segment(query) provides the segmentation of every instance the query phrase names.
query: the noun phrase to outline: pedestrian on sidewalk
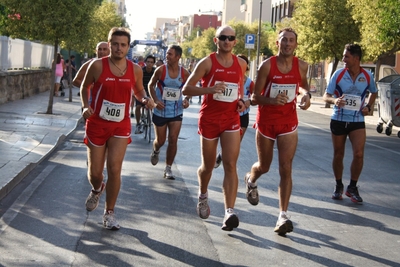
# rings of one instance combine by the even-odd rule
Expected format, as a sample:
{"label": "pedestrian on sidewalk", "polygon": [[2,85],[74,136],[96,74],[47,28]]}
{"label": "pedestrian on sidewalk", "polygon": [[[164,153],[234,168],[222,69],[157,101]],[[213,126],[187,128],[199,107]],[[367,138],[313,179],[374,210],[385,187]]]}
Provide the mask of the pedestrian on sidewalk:
{"label": "pedestrian on sidewalk", "polygon": [[[323,98],[326,102],[334,105],[330,125],[333,148],[334,153],[333,158],[332,165],[336,183],[335,189],[331,199],[341,200],[344,188],[342,180],[343,172],[343,162],[347,137],[349,137],[353,152],[353,158],[350,169],[350,181],[345,194],[355,203],[362,204],[363,200],[359,194],[357,183],[363,167],[364,155],[364,148],[366,140],[366,133],[364,116],[368,116],[375,101],[377,94],[377,90],[373,76],[368,70],[363,69],[360,65],[362,57],[362,48],[357,44],[345,44],[343,56],[344,68],[337,70],[331,78]],[[366,94],[368,90],[370,93],[367,100]]]}
{"label": "pedestrian on sidewalk", "polygon": [[[126,59],[131,37],[127,28],[115,27],[109,31],[108,42],[111,52],[109,56],[94,60],[90,65],[81,86],[81,99],[83,110],[83,116],[86,120],[86,127],[84,141],[87,146],[88,160],[88,179],[92,189],[86,201],[86,210],[91,211],[97,208],[102,193],[106,189],[106,197],[103,224],[107,229],[118,230],[120,226],[115,217],[114,210],[120,189],[122,164],[128,144],[131,142],[131,123],[129,113],[132,91],[139,100],[152,109],[153,101],[146,96],[142,82],[143,71],[139,66]],[[105,183],[103,173],[105,162],[107,167],[107,183]],[[90,93],[91,102],[89,105],[88,88],[94,85]]]}
{"label": "pedestrian on sidewalk", "polygon": [[262,62],[259,68],[254,90],[251,100],[253,104],[258,104],[258,109],[256,119],[256,145],[258,156],[258,161],[251,166],[251,171],[245,175],[246,197],[250,204],[255,205],[259,204],[259,196],[257,186],[257,181],[261,175],[269,171],[273,157],[275,140],[277,144],[280,180],[278,189],[279,199],[279,213],[277,222],[274,231],[280,235],[284,235],[289,232],[293,231],[293,225],[287,214],[292,188],[292,163],[298,143],[298,134],[297,130],[298,126],[297,107],[297,96],[301,91],[302,95],[301,102],[299,106],[302,110],[308,109],[310,105],[310,98],[309,87],[307,79],[308,64],[294,56],[294,52],[297,46],[297,34],[292,28],[283,28],[279,33],[276,43],[278,47],[278,54],[269,58]]}
{"label": "pedestrian on sidewalk", "polygon": [[[64,72],[65,65],[64,64],[64,60],[61,55],[60,53],[57,53],[56,65],[55,72],[55,79],[54,92],[54,96],[58,97],[59,96],[59,92],[61,80],[63,76]],[[53,62],[54,64],[54,59]]]}
{"label": "pedestrian on sidewalk", "polygon": [[[243,84],[243,79],[246,68],[246,61],[232,54],[232,50],[236,43],[235,30],[229,26],[223,26],[218,29],[213,40],[217,47],[217,51],[202,59],[196,66],[183,90],[184,95],[191,96],[198,96],[203,95],[203,102],[199,114],[198,131],[200,135],[201,153],[202,162],[198,170],[199,192],[197,208],[197,212],[200,218],[207,219],[210,213],[208,202],[208,187],[214,167],[218,144],[221,143],[221,151],[224,157],[223,162],[224,173],[223,186],[225,213],[221,230],[230,231],[239,226],[239,219],[234,210],[238,186],[237,163],[240,147],[240,123],[239,112],[245,110]],[[202,88],[197,85],[199,80],[202,80]]]}
{"label": "pedestrian on sidewalk", "polygon": [[171,169],[178,148],[177,144],[183,118],[183,109],[189,108],[189,99],[182,96],[182,88],[189,76],[189,72],[178,64],[182,54],[182,48],[177,45],[172,45],[168,47],[166,55],[166,64],[158,67],[151,78],[148,86],[150,95],[156,106],[153,112],[153,116],[152,120],[155,128],[155,138],[153,142],[153,149],[150,158],[152,165],[157,165],[159,158],[160,148],[164,145],[167,138],[168,131],[168,142],[166,154],[166,166],[164,170],[164,178],[173,180],[175,179]]}

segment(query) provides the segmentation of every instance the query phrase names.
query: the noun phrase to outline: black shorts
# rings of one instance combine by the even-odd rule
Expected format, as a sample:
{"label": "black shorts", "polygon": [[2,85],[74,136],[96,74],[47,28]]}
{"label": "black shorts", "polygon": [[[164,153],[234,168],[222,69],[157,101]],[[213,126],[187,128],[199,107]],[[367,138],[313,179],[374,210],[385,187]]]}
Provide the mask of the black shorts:
{"label": "black shorts", "polygon": [[346,135],[350,133],[352,131],[360,129],[365,129],[365,122],[344,122],[335,120],[331,120],[330,127],[332,134],[337,135]]}
{"label": "black shorts", "polygon": [[249,124],[249,113],[248,113],[246,114],[245,114],[241,116],[240,117],[240,122],[241,128],[247,128]]}
{"label": "black shorts", "polygon": [[152,119],[155,126],[161,127],[165,125],[169,122],[176,121],[182,121],[183,119],[183,115],[179,115],[175,117],[171,118],[166,118],[158,116],[154,114],[153,115]]}

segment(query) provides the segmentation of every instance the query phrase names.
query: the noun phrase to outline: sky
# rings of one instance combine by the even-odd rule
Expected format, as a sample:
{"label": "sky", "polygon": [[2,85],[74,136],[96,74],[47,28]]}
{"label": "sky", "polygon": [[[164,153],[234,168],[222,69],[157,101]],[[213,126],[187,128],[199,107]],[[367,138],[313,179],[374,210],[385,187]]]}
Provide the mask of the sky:
{"label": "sky", "polygon": [[177,18],[180,16],[185,16],[198,13],[199,9],[203,12],[210,11],[222,11],[224,0],[140,0],[126,0],[125,2],[127,10],[126,13],[126,19],[130,27],[131,31],[132,40],[143,40],[147,32],[153,32],[153,27],[155,27],[156,19],[157,17],[166,18]]}

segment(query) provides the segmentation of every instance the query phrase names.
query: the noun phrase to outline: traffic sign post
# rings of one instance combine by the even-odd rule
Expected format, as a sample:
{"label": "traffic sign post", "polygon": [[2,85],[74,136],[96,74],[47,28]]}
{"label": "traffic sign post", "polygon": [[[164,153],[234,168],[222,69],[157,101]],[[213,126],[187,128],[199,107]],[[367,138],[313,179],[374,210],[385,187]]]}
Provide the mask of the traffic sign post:
{"label": "traffic sign post", "polygon": [[245,37],[245,48],[250,49],[254,49],[255,43],[255,34],[246,34]]}
{"label": "traffic sign post", "polygon": [[254,49],[255,43],[255,34],[246,34],[245,37],[245,48],[249,49],[248,50],[248,58],[250,61],[250,49]]}

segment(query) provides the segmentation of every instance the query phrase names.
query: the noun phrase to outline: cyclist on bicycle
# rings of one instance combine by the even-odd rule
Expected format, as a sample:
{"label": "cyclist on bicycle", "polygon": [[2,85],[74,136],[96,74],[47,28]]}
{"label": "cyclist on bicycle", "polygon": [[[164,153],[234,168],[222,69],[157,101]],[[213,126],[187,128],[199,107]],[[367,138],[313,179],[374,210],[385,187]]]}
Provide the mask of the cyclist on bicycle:
{"label": "cyclist on bicycle", "polygon": [[[147,96],[149,96],[148,88],[148,84],[155,71],[155,67],[154,66],[156,59],[153,55],[148,55],[145,60],[146,65],[142,68],[143,72],[143,85],[145,89]],[[144,106],[142,103],[135,98],[136,104],[135,110],[136,124],[135,134],[139,134],[143,132],[143,131],[140,119],[141,119],[141,111]]]}

